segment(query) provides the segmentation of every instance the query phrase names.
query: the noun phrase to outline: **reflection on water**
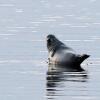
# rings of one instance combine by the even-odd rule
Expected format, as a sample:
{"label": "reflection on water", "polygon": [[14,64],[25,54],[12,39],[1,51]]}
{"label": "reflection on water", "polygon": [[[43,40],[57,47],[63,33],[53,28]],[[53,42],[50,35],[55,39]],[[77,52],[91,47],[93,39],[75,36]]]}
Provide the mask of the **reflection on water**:
{"label": "reflection on water", "polygon": [[[67,93],[63,93],[65,90],[65,88],[69,90],[69,89],[73,89],[72,88],[70,85],[70,84],[74,84],[75,82],[79,84],[82,83],[86,83],[88,80],[88,76],[86,71],[81,71],[83,72],[76,71],[72,69],[68,69],[64,67],[60,66],[49,65],[48,68],[49,68],[47,74],[47,79],[46,77],[47,81],[47,84],[46,82],[47,90],[46,88],[47,92],[47,98],[50,99],[54,99],[56,97],[62,96],[66,96],[70,95]],[[82,91],[82,87],[84,91],[84,87],[85,88],[87,87],[83,86],[81,87],[79,88],[81,88],[80,91]],[[68,81],[68,84],[69,82],[68,86],[66,86]],[[78,88],[77,86],[76,88]]]}

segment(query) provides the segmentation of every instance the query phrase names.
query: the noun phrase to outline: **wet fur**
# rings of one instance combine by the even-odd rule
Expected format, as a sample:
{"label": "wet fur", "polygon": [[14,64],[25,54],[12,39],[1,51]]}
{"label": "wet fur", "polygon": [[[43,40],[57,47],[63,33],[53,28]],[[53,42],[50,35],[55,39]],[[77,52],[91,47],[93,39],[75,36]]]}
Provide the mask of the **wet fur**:
{"label": "wet fur", "polygon": [[83,61],[89,57],[89,55],[85,54],[81,55],[77,54],[76,53],[73,49],[67,46],[59,40],[53,35],[48,35],[47,38],[47,47],[49,54],[49,59],[48,57],[49,61],[49,64],[61,65],[68,66],[74,66],[71,68],[80,69],[82,68],[80,66]]}

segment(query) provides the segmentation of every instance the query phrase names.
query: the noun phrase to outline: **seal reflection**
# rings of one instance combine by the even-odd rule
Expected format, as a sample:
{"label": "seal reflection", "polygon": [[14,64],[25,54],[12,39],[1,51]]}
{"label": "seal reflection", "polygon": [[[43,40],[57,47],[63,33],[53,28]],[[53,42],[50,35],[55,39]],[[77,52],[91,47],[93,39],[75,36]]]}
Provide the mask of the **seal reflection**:
{"label": "seal reflection", "polygon": [[86,71],[81,71],[70,69],[68,66],[67,68],[63,66],[53,65],[49,65],[48,68],[46,80],[47,80],[46,86],[47,94],[47,98],[49,99],[53,99],[58,96],[63,96],[66,94],[62,94],[61,91],[65,91],[63,89],[67,86],[63,83],[69,82],[73,82],[74,85],[74,82],[82,82],[80,83],[85,82],[87,82],[88,76]]}

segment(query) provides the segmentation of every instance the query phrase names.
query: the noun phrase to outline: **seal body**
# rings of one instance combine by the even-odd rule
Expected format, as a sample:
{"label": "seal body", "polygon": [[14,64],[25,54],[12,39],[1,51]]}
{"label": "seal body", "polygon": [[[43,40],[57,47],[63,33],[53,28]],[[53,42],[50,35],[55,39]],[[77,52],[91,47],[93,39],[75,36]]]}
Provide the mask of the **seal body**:
{"label": "seal body", "polygon": [[80,66],[80,65],[85,59],[89,57],[89,55],[85,54],[81,55],[76,53],[73,49],[67,46],[59,40],[53,35],[48,35],[47,38],[47,47],[49,54],[49,59],[48,57],[49,63],[50,64],[63,65],[67,65],[74,66],[72,65],[76,66]]}
{"label": "seal body", "polygon": [[68,64],[72,64],[74,60],[74,58],[75,56],[73,51],[65,50],[66,49],[62,50],[64,49],[58,49],[53,57],[52,55],[51,57],[52,53],[51,51],[49,54],[49,63],[54,64],[64,64],[62,65]]}

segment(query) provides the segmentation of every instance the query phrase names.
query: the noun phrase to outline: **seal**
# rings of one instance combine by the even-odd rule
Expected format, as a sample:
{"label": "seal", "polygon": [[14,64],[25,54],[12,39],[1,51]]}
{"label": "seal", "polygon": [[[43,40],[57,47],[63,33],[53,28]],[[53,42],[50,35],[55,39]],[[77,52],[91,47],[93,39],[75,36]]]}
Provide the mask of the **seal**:
{"label": "seal", "polygon": [[80,65],[81,65],[82,62],[90,56],[91,55],[84,54],[80,55],[82,54],[77,54],[73,49],[67,46],[63,43],[57,38],[53,35],[51,34],[47,36],[46,39],[47,43],[47,47],[49,54],[48,61],[49,59],[49,64],[59,65],[70,66],[75,69],[81,69]]}

